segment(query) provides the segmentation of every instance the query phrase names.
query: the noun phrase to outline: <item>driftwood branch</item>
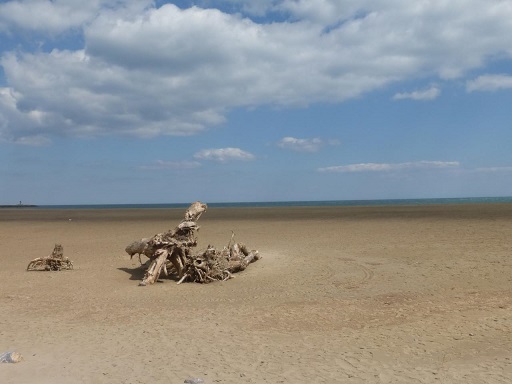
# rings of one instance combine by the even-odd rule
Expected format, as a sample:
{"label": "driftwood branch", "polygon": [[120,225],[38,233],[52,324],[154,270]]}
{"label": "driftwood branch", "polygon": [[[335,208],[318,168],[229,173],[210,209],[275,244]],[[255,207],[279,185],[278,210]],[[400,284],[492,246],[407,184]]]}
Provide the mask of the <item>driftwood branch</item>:
{"label": "driftwood branch", "polygon": [[[232,278],[234,273],[245,270],[250,263],[260,259],[258,251],[253,250],[249,251],[243,243],[234,243],[234,232],[232,235],[228,245],[221,250],[217,250],[209,245],[205,251],[193,255],[191,249],[197,245],[196,231],[200,228],[196,222],[207,209],[207,205],[200,202],[195,202],[186,210],[183,221],[174,229],[154,236],[149,239],[143,239],[145,243],[144,248],[137,248],[138,254],[142,253],[150,258],[150,264],[140,285],[144,286],[155,283],[159,278],[161,274],[167,275],[172,272],[177,275],[179,285],[187,281],[191,282],[208,283],[214,281],[222,281]],[[129,245],[126,250],[129,254],[136,248]]]}
{"label": "driftwood branch", "polygon": [[245,270],[249,264],[262,258],[257,250],[248,251],[245,245],[241,243],[236,243],[219,251],[214,248],[209,246],[207,250],[200,254],[196,255],[192,258],[187,259],[183,276],[178,283],[179,284],[185,281],[190,281],[202,283],[208,283],[214,281],[224,281],[234,277],[232,274]]}
{"label": "driftwood branch", "polygon": [[186,210],[183,221],[174,229],[154,236],[148,241],[143,251],[151,260],[150,265],[140,285],[152,284],[158,280],[167,259],[171,262],[179,277],[182,278],[185,259],[191,247],[197,246],[197,241],[195,234],[199,227],[196,222],[202,214],[207,209],[207,205],[200,202],[195,202]]}

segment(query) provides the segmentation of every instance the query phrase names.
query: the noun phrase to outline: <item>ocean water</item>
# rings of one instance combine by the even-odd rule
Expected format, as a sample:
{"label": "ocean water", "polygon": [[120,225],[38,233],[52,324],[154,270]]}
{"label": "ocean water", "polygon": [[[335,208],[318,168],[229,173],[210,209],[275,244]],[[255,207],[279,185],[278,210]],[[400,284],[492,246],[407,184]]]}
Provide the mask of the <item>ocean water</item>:
{"label": "ocean water", "polygon": [[[257,202],[212,202],[204,201],[210,207],[215,207],[224,208],[231,207],[235,208],[240,207],[302,207],[311,206],[315,207],[326,206],[407,206],[450,204],[502,203],[512,203],[512,196],[507,197],[476,197],[454,198],[405,199],[356,200],[307,201],[291,201]],[[99,204],[77,205],[40,205],[36,208],[51,209],[123,209],[138,208],[151,209],[174,208],[187,208],[191,203],[164,203],[160,204]]]}

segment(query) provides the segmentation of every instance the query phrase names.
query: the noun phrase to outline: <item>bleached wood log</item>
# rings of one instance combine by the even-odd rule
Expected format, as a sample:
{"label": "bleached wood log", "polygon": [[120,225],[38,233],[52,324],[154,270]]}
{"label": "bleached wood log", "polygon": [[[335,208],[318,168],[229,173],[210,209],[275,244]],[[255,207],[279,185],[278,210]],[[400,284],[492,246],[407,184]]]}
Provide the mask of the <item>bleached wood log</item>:
{"label": "bleached wood log", "polygon": [[206,210],[207,209],[207,205],[198,201],[193,203],[192,203],[185,213],[185,221],[193,221],[193,222],[197,221],[200,217]]}
{"label": "bleached wood log", "polygon": [[157,281],[164,266],[167,258],[169,256],[169,252],[163,249],[159,250],[155,253],[156,258],[153,259],[142,281],[139,285],[141,286],[145,286],[148,284],[152,284]]}
{"label": "bleached wood log", "polygon": [[244,258],[239,261],[230,261],[227,269],[230,273],[234,273],[245,270],[249,264],[258,260],[261,258],[258,251],[250,251]]}

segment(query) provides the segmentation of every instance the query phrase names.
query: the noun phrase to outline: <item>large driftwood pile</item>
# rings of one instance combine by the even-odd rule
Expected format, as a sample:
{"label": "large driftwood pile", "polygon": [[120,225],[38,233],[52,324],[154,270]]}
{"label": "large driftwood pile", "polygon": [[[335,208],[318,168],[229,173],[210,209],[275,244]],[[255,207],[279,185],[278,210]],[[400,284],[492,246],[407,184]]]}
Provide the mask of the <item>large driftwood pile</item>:
{"label": "large driftwood pile", "polygon": [[73,269],[73,265],[71,261],[63,255],[63,248],[61,244],[55,244],[54,249],[51,254],[45,257],[35,259],[30,262],[27,267],[27,271],[32,270],[61,271],[59,270]]}
{"label": "large driftwood pile", "polygon": [[[186,281],[202,283],[208,283],[213,281],[226,280],[232,277],[232,274],[244,270],[250,263],[260,259],[258,251],[249,251],[246,246],[240,243],[233,243],[233,237],[227,246],[220,251],[210,246],[203,252],[198,254],[193,254],[191,249],[197,245],[196,232],[199,228],[196,222],[207,209],[207,205],[200,202],[195,202],[186,210],[184,219],[177,227],[164,233],[158,234],[149,239],[145,239],[130,244],[126,250],[131,256],[137,253],[142,253],[149,257],[150,264],[140,285],[152,284],[157,281],[161,274],[168,275],[171,271],[175,272],[179,280],[178,284]],[[143,243],[144,247],[139,246]]]}

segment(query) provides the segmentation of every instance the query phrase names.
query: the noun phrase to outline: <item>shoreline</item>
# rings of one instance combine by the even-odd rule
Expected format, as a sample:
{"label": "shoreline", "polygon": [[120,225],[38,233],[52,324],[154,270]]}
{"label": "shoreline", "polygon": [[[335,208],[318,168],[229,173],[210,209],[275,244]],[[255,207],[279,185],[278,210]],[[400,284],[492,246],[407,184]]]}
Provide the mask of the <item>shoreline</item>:
{"label": "shoreline", "polygon": [[[412,205],[362,206],[287,206],[265,207],[209,207],[201,220],[218,219],[229,220],[249,220],[254,219],[277,220],[281,217],[290,220],[305,220],[317,217],[327,219],[376,219],[437,217],[442,218],[512,218],[512,203],[473,203],[467,204]],[[167,220],[178,223],[182,219],[184,208],[109,208],[71,209],[39,208],[21,210],[13,209],[0,210],[0,221],[19,220],[53,221],[75,219],[79,219],[91,221],[142,220]]]}
{"label": "shoreline", "polygon": [[[429,198],[387,199],[342,200],[280,201],[238,202],[206,202],[210,208],[239,208],[290,207],[322,207],[353,206],[357,207],[366,206],[372,207],[385,206],[412,206],[435,205],[472,204],[503,204],[512,203],[512,196],[497,196],[493,197],[470,197],[448,198]],[[57,204],[49,205],[4,205],[4,207],[35,207],[43,209],[148,209],[152,208],[157,209],[166,209],[170,208],[185,209],[191,204],[189,203],[152,203],[136,204],[132,203],[128,204],[83,204],[61,205]]]}

